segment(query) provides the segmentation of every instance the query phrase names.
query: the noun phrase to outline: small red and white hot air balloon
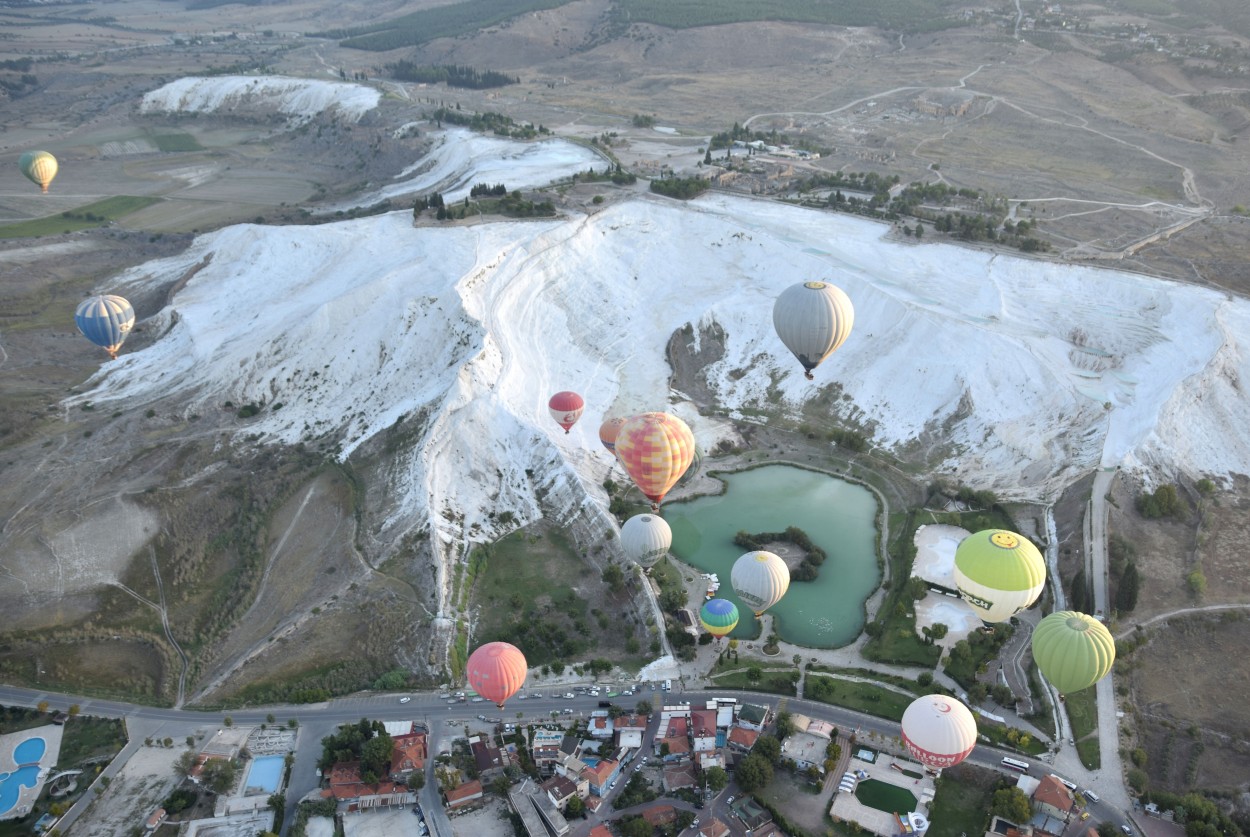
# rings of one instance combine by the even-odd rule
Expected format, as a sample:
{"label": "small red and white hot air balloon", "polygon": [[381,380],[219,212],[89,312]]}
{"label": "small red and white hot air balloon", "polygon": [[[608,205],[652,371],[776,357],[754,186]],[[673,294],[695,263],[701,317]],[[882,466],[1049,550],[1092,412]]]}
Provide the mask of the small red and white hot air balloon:
{"label": "small red and white hot air balloon", "polygon": [[573,425],[580,419],[585,407],[584,400],[578,393],[570,391],[561,391],[552,396],[549,402],[549,411],[553,419],[568,433]]}

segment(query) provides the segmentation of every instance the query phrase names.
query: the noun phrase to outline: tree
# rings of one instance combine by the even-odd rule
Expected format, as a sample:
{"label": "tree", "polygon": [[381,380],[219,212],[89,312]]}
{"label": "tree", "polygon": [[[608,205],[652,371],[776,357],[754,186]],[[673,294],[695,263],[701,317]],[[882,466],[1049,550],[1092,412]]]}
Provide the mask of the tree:
{"label": "tree", "polygon": [[713,793],[718,793],[728,784],[729,778],[727,773],[722,767],[714,766],[706,770],[704,774],[707,786]]}
{"label": "tree", "polygon": [[189,749],[180,754],[174,763],[174,769],[177,774],[185,778],[188,777],[196,765],[197,755],[193,750]]}
{"label": "tree", "polygon": [[1017,787],[998,789],[993,796],[991,812],[1011,822],[1019,824],[1027,823],[1031,816],[1031,809],[1028,797]]}
{"label": "tree", "polygon": [[993,686],[991,690],[994,702],[1003,707],[1008,707],[1014,703],[1014,695],[1010,687],[1002,683],[998,683]]}
{"label": "tree", "polygon": [[740,788],[747,793],[752,793],[765,787],[771,783],[773,776],[773,767],[769,760],[756,752],[752,752],[735,768],[735,779]]}
{"label": "tree", "polygon": [[414,791],[418,791],[424,787],[426,779],[424,771],[417,770],[408,775],[407,783],[409,788]]}
{"label": "tree", "polygon": [[644,699],[637,702],[635,709],[636,714],[648,716],[652,713],[653,709],[651,702]]}
{"label": "tree", "polygon": [[42,700],[38,702],[36,709],[37,708],[38,713],[45,714],[48,712],[50,704],[47,700]]}
{"label": "tree", "polygon": [[784,710],[777,714],[775,724],[776,737],[780,740],[783,740],[796,732],[792,714]]}
{"label": "tree", "polygon": [[490,784],[490,790],[500,796],[505,796],[512,785],[510,781],[505,775],[499,775],[492,780]]}
{"label": "tree", "polygon": [[624,574],[621,568],[618,564],[610,564],[602,571],[602,579],[613,591],[618,591],[624,586]]}
{"label": "tree", "polygon": [[746,672],[747,679],[753,683],[758,683],[762,677],[762,671],[760,667],[756,665],[750,665]]}
{"label": "tree", "polygon": [[1116,589],[1115,602],[1115,609],[1123,614],[1133,610],[1137,603],[1139,588],[1139,574],[1135,562],[1129,560],[1126,564]]}
{"label": "tree", "polygon": [[201,779],[204,786],[214,793],[219,795],[229,792],[234,785],[239,765],[236,760],[216,759],[210,759],[204,763]]}
{"label": "tree", "polygon": [[573,795],[568,801],[565,812],[566,816],[570,818],[575,817],[585,817],[586,814],[584,801],[578,795]]}
{"label": "tree", "polygon": [[270,712],[266,717],[267,723],[273,724],[276,720],[275,716]]}
{"label": "tree", "polygon": [[227,715],[223,718],[223,723],[227,728],[232,727],[234,722],[232,717]]}
{"label": "tree", "polygon": [[763,734],[758,737],[755,745],[752,750],[752,753],[757,754],[766,759],[772,764],[779,763],[781,755],[781,747],[780,742],[776,737],[767,734]]}
{"label": "tree", "polygon": [[915,238],[919,240],[923,237],[924,229],[924,224],[918,223],[914,231]]}
{"label": "tree", "polygon": [[76,717],[80,712],[80,707],[77,703],[69,705],[67,712],[70,717]]}
{"label": "tree", "polygon": [[286,802],[284,793],[279,792],[275,792],[270,794],[267,800],[267,804],[275,813],[275,821],[280,823],[284,816]]}
{"label": "tree", "polygon": [[640,816],[623,818],[618,826],[623,837],[652,837],[654,829],[649,822]]}
{"label": "tree", "polygon": [[949,629],[947,625],[942,623],[934,623],[931,627],[931,635],[934,641],[939,641],[945,637],[948,633]]}

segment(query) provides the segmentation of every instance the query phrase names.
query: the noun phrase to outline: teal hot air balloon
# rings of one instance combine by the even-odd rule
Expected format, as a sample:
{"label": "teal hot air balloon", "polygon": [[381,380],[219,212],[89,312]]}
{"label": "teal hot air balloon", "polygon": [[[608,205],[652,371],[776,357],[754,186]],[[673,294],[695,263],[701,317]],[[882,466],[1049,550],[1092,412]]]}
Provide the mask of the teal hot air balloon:
{"label": "teal hot air balloon", "polygon": [[1061,694],[1069,694],[1092,686],[1110,671],[1115,659],[1115,644],[1111,634],[1103,624],[1089,615],[1072,611],[1059,611],[1046,616],[1032,633],[1032,653],[1039,670]]}
{"label": "teal hot air balloon", "polygon": [[705,603],[701,609],[700,614],[701,624],[707,632],[718,638],[729,634],[736,626],[739,620],[738,610],[733,603],[725,599],[713,598]]}
{"label": "teal hot air balloon", "polygon": [[91,342],[107,351],[111,358],[116,358],[118,351],[133,327],[135,315],[132,307],[126,299],[115,295],[100,295],[84,300],[78,307],[75,314],[75,321],[82,334]]}

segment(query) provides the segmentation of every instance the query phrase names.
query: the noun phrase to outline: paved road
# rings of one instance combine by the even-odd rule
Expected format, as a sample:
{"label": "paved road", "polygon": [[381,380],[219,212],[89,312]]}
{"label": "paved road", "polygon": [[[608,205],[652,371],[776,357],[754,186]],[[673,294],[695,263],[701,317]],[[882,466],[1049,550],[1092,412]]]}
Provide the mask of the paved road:
{"label": "paved road", "polygon": [[[729,695],[776,708],[777,694],[700,690],[666,694],[643,687],[637,695],[608,698],[579,694],[567,700],[561,690],[574,687],[544,688],[541,698],[514,699],[504,711],[484,702],[449,703],[435,694],[410,693],[408,702],[400,703],[401,694],[370,694],[310,705],[266,707],[224,713],[181,710],[151,707],[0,686],[0,704],[32,707],[45,699],[53,709],[65,709],[76,702],[84,715],[125,718],[132,739],[121,756],[110,764],[105,775],[117,772],[146,736],[137,730],[152,730],[168,724],[197,725],[221,723],[228,714],[237,725],[260,725],[272,714],[281,724],[293,718],[299,724],[298,747],[287,792],[287,817],[281,833],[285,834],[293,820],[298,801],[320,787],[315,765],[320,755],[319,741],[341,724],[365,718],[384,721],[410,720],[425,724],[431,733],[430,754],[435,756],[446,722],[481,726],[484,731],[490,727],[477,719],[478,714],[502,718],[508,721],[550,719],[554,711],[562,718],[585,718],[605,698],[631,710],[638,700],[649,700],[657,711],[663,702],[703,702],[712,697]],[[897,723],[866,714],[800,698],[788,698],[785,709],[826,720],[866,741],[894,739],[901,733]],[[434,837],[454,837],[438,796],[431,757],[427,765],[427,781],[419,796]],[[1002,771],[1001,758],[1008,753],[980,744],[969,758],[970,763]],[[1053,769],[1040,761],[1033,764],[1030,773],[1040,778]],[[649,725],[643,751],[653,738],[658,724],[658,714]],[[1118,815],[1105,799],[1103,815],[1114,821]],[[1098,790],[1105,798],[1113,793],[1111,786]],[[599,817],[600,821],[613,814],[608,806]]]}

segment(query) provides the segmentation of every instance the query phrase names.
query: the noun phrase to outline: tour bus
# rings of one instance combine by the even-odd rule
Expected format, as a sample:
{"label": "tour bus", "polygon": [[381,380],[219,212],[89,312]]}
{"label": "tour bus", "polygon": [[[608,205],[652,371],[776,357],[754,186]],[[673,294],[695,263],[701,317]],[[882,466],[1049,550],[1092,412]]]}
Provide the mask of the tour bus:
{"label": "tour bus", "polygon": [[1074,792],[1078,789],[1075,783],[1053,773],[1052,772],[1049,776],[1059,782],[1070,790]]}
{"label": "tour bus", "polygon": [[1028,771],[1030,767],[1029,763],[1008,757],[1004,757],[1001,762],[1004,767],[1024,773]]}

